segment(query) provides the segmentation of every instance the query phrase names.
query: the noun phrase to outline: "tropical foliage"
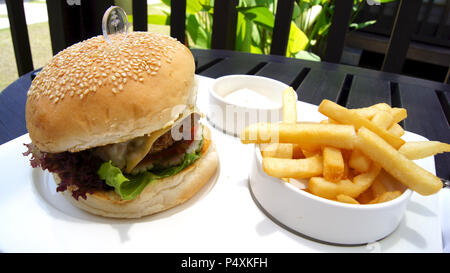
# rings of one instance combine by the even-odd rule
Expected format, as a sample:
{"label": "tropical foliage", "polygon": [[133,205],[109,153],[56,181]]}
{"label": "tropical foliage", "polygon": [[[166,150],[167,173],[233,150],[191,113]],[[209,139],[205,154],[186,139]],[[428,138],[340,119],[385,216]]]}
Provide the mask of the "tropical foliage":
{"label": "tropical foliage", "polygon": [[[330,27],[334,10],[334,1],[328,0],[295,0],[294,8],[287,49],[286,56],[306,59],[319,60]],[[237,22],[235,50],[264,54],[269,54],[274,25],[277,0],[240,0],[237,8]],[[186,30],[188,46],[195,48],[210,48],[212,28],[214,0],[187,0]],[[170,21],[170,0],[161,0],[161,3],[150,5],[148,20],[149,24],[161,24],[168,25]],[[364,4],[366,0],[354,0],[353,13],[349,27],[353,29],[359,29],[375,23],[375,21],[355,22],[356,17]],[[378,4],[394,0],[377,0]]]}

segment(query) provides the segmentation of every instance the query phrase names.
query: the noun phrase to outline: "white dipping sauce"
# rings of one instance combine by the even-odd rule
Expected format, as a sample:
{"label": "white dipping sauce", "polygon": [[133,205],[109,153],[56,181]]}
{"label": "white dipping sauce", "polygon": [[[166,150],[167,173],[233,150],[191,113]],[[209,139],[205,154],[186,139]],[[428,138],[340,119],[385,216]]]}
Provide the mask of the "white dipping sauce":
{"label": "white dipping sauce", "polygon": [[270,109],[282,106],[271,100],[267,97],[253,90],[246,88],[242,88],[244,89],[239,89],[230,93],[224,97],[228,102],[245,107]]}

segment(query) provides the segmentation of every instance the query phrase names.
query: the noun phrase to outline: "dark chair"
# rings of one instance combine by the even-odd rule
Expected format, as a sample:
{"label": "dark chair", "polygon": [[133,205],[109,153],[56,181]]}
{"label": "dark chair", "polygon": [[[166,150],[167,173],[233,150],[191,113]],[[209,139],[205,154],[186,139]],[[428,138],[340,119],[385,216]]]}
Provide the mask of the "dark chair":
{"label": "dark chair", "polygon": [[[47,4],[52,45],[52,49],[54,54],[72,44],[95,35],[101,34],[101,19],[105,10],[110,6],[114,4],[113,0],[94,1],[90,0],[47,0]],[[400,2],[390,40],[383,64],[382,71],[400,73],[405,59],[414,24],[422,2],[421,0],[399,0]],[[22,1],[12,0],[6,0],[10,22],[18,70],[20,75],[33,70],[33,66]],[[237,13],[235,8],[239,0],[215,0],[215,11],[213,17],[212,40],[211,45],[212,49],[234,49],[236,30]],[[339,63],[342,55],[349,23],[352,13],[353,0],[335,0],[335,8],[333,20],[329,32],[328,40],[323,60],[329,62]],[[279,0],[275,18],[272,43],[270,53],[276,55],[285,55],[287,46],[294,3],[294,0]],[[186,0],[171,0],[171,35],[181,41],[185,41]],[[147,0],[132,0],[133,10],[133,30],[147,31]]]}
{"label": "dark chair", "polygon": [[[422,0],[399,0],[395,21],[390,35],[390,39],[387,51],[386,51],[381,70],[387,72],[400,73],[406,58],[407,51],[417,18],[422,2]],[[328,37],[328,42],[327,49],[324,60],[330,62],[334,62],[339,63],[341,58],[350,18],[352,14],[351,9],[352,11],[353,0],[343,0],[341,1],[336,1],[335,12]]]}
{"label": "dark chair", "polygon": [[[347,46],[356,48],[380,54],[384,54],[393,48],[398,48],[398,52],[406,47],[407,59],[409,60],[422,63],[428,67],[436,67],[437,77],[444,79],[450,63],[450,0],[428,0],[415,2],[413,1],[397,1],[380,5],[363,5],[355,19],[356,22],[363,22],[371,20],[377,20],[377,23],[360,30],[348,33],[346,40]],[[399,41],[407,42],[410,46],[395,46],[394,39],[389,39],[396,35]],[[392,31],[395,26],[398,30],[397,33]],[[404,65],[403,70],[408,70]],[[400,72],[397,69],[393,72]],[[405,36],[397,36],[400,34]]]}

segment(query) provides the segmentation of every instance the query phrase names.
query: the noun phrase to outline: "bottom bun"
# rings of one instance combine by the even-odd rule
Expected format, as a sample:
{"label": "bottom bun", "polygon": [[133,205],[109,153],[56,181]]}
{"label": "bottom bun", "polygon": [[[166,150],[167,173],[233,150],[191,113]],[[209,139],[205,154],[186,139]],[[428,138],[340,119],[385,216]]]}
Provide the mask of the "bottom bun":
{"label": "bottom bun", "polygon": [[[202,156],[191,165],[176,175],[159,180],[154,183],[150,183],[134,200],[123,200],[114,191],[102,192],[96,192],[92,194],[87,194],[87,199],[80,198],[77,200],[72,197],[72,193],[69,189],[63,192],[64,196],[77,207],[93,214],[107,217],[118,218],[138,218],[149,215],[169,209],[188,200],[204,186],[214,174],[217,168],[218,162],[218,158],[216,150],[210,138],[205,136],[202,152]],[[53,174],[57,185],[61,181],[57,174]],[[205,131],[209,131],[205,126]]]}

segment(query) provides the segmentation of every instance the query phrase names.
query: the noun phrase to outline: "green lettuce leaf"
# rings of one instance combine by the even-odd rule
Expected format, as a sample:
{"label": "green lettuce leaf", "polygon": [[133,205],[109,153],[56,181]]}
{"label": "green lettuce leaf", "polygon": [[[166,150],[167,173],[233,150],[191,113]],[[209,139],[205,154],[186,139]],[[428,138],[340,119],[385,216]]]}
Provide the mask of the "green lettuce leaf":
{"label": "green lettuce leaf", "polygon": [[97,173],[101,179],[105,180],[106,184],[114,188],[116,193],[124,200],[131,200],[137,197],[147,185],[160,179],[175,175],[183,170],[190,165],[202,155],[200,154],[202,143],[197,151],[185,155],[183,161],[178,165],[169,167],[165,169],[154,172],[148,171],[135,175],[124,174],[121,170],[113,165],[111,161],[102,163]]}

